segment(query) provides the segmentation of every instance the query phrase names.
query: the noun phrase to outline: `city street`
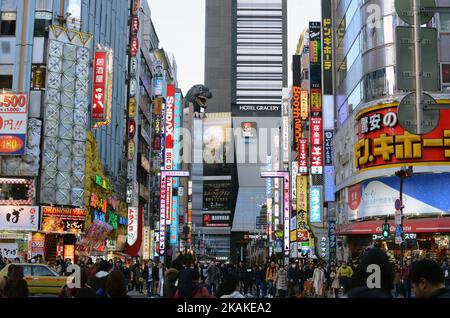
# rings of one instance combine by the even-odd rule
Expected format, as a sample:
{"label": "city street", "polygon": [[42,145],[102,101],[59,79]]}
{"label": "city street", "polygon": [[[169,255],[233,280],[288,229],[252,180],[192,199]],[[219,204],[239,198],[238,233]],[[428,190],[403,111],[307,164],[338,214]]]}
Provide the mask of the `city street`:
{"label": "city street", "polygon": [[[311,302],[315,299],[344,303],[343,299],[423,299],[450,298],[450,0],[86,0],[2,0],[0,10],[0,299],[31,298],[147,298],[147,283],[151,288],[156,302],[165,299],[234,299]],[[190,308],[186,302],[178,312],[186,312]]]}

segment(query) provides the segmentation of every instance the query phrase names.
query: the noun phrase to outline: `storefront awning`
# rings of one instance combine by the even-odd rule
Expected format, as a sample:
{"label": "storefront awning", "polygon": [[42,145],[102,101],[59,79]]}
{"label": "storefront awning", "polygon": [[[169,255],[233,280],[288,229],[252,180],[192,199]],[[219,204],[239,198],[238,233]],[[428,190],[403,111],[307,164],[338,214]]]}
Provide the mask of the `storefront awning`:
{"label": "storefront awning", "polygon": [[[450,217],[441,217],[439,218],[409,219],[404,221],[404,232],[407,233],[450,233]],[[378,220],[376,221],[366,221],[337,226],[336,235],[363,235],[382,234],[382,228],[383,220]],[[395,233],[395,220],[389,220],[390,228],[390,233]]]}

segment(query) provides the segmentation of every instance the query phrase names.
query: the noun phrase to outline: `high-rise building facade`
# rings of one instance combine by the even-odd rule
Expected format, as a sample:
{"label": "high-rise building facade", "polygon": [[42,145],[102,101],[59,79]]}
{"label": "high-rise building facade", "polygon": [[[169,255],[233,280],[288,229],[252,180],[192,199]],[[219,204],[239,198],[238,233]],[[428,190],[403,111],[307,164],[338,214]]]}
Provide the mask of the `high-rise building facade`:
{"label": "high-rise building facade", "polygon": [[[399,49],[400,45],[408,43],[407,37],[401,33],[408,25],[400,19],[395,10],[395,0],[364,1],[358,0],[336,0],[332,2],[334,74],[334,102],[336,113],[336,133],[334,139],[334,162],[336,174],[337,222],[338,245],[337,256],[342,259],[356,254],[363,248],[374,243],[380,243],[393,254],[400,255],[399,241],[395,239],[400,237],[394,218],[395,202],[400,196],[400,178],[394,174],[404,166],[412,166],[415,174],[404,182],[403,195],[404,211],[404,246],[407,255],[426,253],[446,253],[448,240],[449,208],[447,185],[450,181],[450,170],[444,144],[440,142],[446,135],[449,128],[447,110],[439,111],[431,116],[436,119],[440,116],[440,121],[432,132],[419,135],[409,132],[405,129],[399,104],[415,87],[406,88],[399,80],[400,75],[415,73],[411,48]],[[449,99],[448,84],[449,52],[448,13],[435,14],[426,26],[433,35],[423,42],[422,51],[424,55],[435,53],[435,57],[423,61],[424,72],[436,80],[437,87],[426,90],[439,104]],[[386,218],[390,224],[390,238],[384,241],[381,235],[381,227]],[[445,0],[435,2],[440,6],[448,6],[450,2]],[[430,68],[440,70],[428,73]],[[432,145],[431,140],[440,141]],[[406,67],[404,61],[411,61]],[[438,43],[434,48],[430,43]]]}
{"label": "high-rise building facade", "polygon": [[[230,201],[231,217],[230,221],[231,235],[230,256],[232,260],[245,259],[248,234],[260,234],[261,230],[257,228],[257,218],[261,215],[266,203],[266,181],[261,178],[261,169],[267,169],[267,159],[280,145],[282,88],[287,85],[287,2],[283,0],[244,0],[222,1],[206,1],[206,52],[205,85],[210,88],[214,97],[210,102],[208,112],[231,112],[231,126],[234,130],[230,149],[232,169],[225,174],[231,186]],[[275,171],[284,167],[280,165],[271,167]]]}

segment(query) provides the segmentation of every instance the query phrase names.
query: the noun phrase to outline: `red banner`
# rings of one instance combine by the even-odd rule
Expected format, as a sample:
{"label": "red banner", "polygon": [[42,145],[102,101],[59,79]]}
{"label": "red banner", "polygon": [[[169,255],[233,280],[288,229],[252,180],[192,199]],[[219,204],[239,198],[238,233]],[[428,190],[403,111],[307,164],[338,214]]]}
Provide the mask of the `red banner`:
{"label": "red banner", "polygon": [[400,126],[397,115],[397,106],[391,106],[393,107],[381,108],[364,113],[358,117],[358,141],[354,148],[354,159],[356,168],[362,170],[373,167],[380,166],[387,166],[395,164],[403,164],[414,165],[414,163],[435,162],[441,162],[443,165],[448,163],[450,159],[450,110],[441,110],[441,115],[439,123],[436,129],[430,133],[422,136],[412,134],[407,132]]}
{"label": "red banner", "polygon": [[308,148],[307,139],[300,139],[298,145],[298,153],[299,173],[301,174],[307,174],[308,172]]}
{"label": "red banner", "polygon": [[105,105],[107,92],[106,93],[107,65],[107,52],[101,51],[100,52],[96,51],[94,59],[94,81],[92,99],[93,99],[92,110],[92,119],[94,120],[101,121],[105,120],[106,109]]}

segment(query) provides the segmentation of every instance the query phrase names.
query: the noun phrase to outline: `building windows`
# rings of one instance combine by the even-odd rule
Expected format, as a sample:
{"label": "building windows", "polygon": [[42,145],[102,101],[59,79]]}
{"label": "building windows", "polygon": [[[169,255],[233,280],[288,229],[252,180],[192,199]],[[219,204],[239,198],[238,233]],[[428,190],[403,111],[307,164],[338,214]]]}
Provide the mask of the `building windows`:
{"label": "building windows", "polygon": [[442,71],[442,81],[443,85],[448,86],[450,86],[450,64],[446,63],[448,64],[443,64],[441,65]]}
{"label": "building windows", "polygon": [[11,75],[0,75],[0,90],[4,89],[7,90],[11,90],[12,88],[13,80],[13,76]]}
{"label": "building windows", "polygon": [[393,66],[378,70],[377,70],[368,74],[364,76],[363,80],[364,92],[363,96],[365,103],[385,96],[393,95],[394,91],[395,79],[395,71]]}
{"label": "building windows", "polygon": [[440,13],[439,17],[440,25],[439,23],[440,28],[440,32],[449,32],[450,34],[450,13]]}
{"label": "building windows", "polygon": [[0,18],[0,36],[15,36],[16,32],[16,20],[17,16],[16,12],[2,12]]}
{"label": "building windows", "polygon": [[48,29],[51,24],[51,20],[43,19],[35,19],[34,36],[35,37],[48,37]]}

